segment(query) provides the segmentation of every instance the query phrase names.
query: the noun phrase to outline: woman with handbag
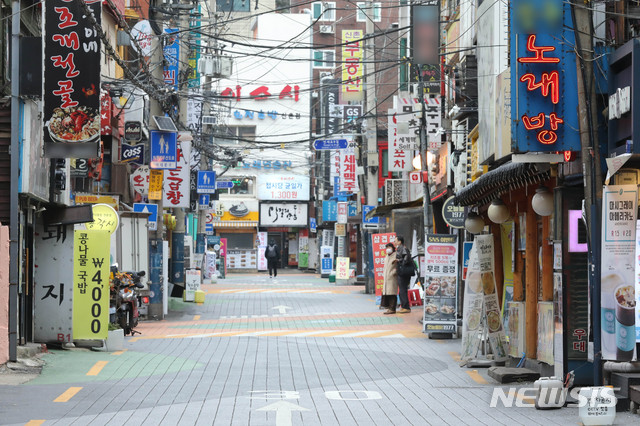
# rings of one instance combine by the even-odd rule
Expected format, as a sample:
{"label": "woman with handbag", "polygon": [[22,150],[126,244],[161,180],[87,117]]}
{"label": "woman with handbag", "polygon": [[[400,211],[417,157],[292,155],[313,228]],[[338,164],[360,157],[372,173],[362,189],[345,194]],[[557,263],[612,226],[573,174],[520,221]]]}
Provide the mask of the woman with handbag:
{"label": "woman with handbag", "polygon": [[410,253],[405,244],[404,238],[401,236],[397,236],[396,240],[398,244],[396,251],[397,266],[399,295],[401,307],[401,309],[397,312],[402,314],[411,312],[408,294],[409,287],[411,278],[414,274],[415,266]]}
{"label": "woman with handbag", "polygon": [[386,244],[386,255],[384,261],[383,277],[384,279],[380,306],[387,309],[383,314],[387,315],[396,313],[398,286],[397,264],[397,260],[395,256],[395,246],[391,243]]}

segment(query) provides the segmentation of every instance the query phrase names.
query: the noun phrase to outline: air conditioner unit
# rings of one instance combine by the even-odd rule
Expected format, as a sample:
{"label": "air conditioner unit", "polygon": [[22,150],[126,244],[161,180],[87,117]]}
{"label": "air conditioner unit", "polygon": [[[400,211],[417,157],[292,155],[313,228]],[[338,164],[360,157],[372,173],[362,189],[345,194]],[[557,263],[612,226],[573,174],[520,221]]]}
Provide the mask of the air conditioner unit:
{"label": "air conditioner unit", "polygon": [[215,116],[203,116],[202,119],[202,125],[216,125],[217,123],[217,117]]}
{"label": "air conditioner unit", "polygon": [[334,29],[332,25],[320,25],[320,33],[323,34],[332,34],[334,33]]}

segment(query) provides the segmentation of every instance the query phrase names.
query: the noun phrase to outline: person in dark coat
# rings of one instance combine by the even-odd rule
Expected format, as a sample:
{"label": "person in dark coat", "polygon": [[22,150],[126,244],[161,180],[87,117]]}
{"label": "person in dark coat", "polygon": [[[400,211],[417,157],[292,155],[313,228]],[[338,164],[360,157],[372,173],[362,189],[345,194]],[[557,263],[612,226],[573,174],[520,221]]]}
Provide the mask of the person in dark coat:
{"label": "person in dark coat", "polygon": [[[408,295],[408,291],[411,279],[411,276],[408,276],[398,273],[398,280],[399,296],[401,304],[401,309],[396,312],[403,314],[411,312]],[[396,255],[398,267],[399,269],[401,265],[406,265],[412,262],[411,254],[405,244],[404,238],[402,236],[398,236],[396,240],[398,244],[396,250]]]}
{"label": "person in dark coat", "polygon": [[269,276],[270,278],[278,276],[277,275],[278,262],[280,261],[280,251],[278,246],[272,238],[265,250],[265,254],[264,254],[268,264]]}

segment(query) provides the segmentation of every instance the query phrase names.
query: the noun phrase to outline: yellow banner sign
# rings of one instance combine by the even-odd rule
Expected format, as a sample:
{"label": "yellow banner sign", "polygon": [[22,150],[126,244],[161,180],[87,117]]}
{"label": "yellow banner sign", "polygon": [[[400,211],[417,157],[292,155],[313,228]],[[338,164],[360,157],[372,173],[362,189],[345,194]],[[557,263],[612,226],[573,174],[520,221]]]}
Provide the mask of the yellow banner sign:
{"label": "yellow banner sign", "polygon": [[74,233],[73,307],[72,321],[73,327],[73,339],[106,339],[108,332],[109,308],[109,290],[110,233],[105,231],[77,230]]}
{"label": "yellow banner sign", "polygon": [[77,193],[75,196],[75,204],[106,204],[111,206],[117,210],[119,202],[119,196],[107,195],[102,195],[88,194]]}
{"label": "yellow banner sign", "polygon": [[364,35],[364,30],[342,30],[342,59],[343,63],[342,68],[342,99],[346,101],[359,101],[363,99],[363,65],[362,61],[363,57],[364,43],[362,39]]}
{"label": "yellow banner sign", "polygon": [[148,196],[149,200],[158,200],[162,199],[163,183],[163,170],[151,169],[149,179],[149,191]]}

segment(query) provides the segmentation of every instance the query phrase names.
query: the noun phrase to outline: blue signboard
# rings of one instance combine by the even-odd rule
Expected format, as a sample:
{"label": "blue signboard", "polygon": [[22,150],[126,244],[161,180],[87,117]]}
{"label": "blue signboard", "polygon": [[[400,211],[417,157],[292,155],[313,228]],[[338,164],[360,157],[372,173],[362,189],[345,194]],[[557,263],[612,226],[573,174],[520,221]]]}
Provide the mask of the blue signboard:
{"label": "blue signboard", "polygon": [[377,216],[370,219],[366,219],[366,215],[372,210],[375,209],[375,206],[367,205],[363,205],[362,208],[362,223],[365,224],[379,224],[383,222],[385,218],[379,217]]}
{"label": "blue signboard", "polygon": [[177,166],[177,133],[173,132],[169,132],[151,131],[150,143],[151,147],[151,155],[150,168],[155,169],[175,169]]}
{"label": "blue signboard", "polygon": [[219,189],[229,189],[233,188],[234,184],[232,181],[216,181],[216,188]]}
{"label": "blue signboard", "polygon": [[200,207],[200,209],[205,209],[209,207],[210,199],[210,198],[209,194],[200,194],[198,199],[198,203]]}
{"label": "blue signboard", "polygon": [[512,148],[514,152],[551,152],[580,150],[578,113],[576,54],[574,50],[575,40],[571,14],[571,3],[560,0],[547,0],[543,7],[539,7],[539,0],[513,0],[511,15],[511,132]]}
{"label": "blue signboard", "polygon": [[202,194],[214,194],[216,189],[216,171],[198,171],[197,188],[197,193]]}
{"label": "blue signboard", "polygon": [[347,139],[319,139],[314,141],[314,150],[328,150],[345,149],[348,147],[348,143]]}
{"label": "blue signboard", "polygon": [[314,233],[318,232],[317,231],[317,225],[316,218],[311,218],[309,219],[310,227],[310,231]]}
{"label": "blue signboard", "polygon": [[331,273],[331,272],[333,268],[333,264],[332,266],[333,259],[329,258],[322,258],[321,269],[323,273]]}
{"label": "blue signboard", "polygon": [[139,164],[144,164],[144,145],[140,144],[136,145],[129,145],[125,143],[122,143],[121,156],[121,162],[125,163],[128,162]]}
{"label": "blue signboard", "polygon": [[463,243],[463,279],[466,279],[466,273],[468,266],[470,257],[470,253],[473,245],[473,242],[469,241]]}
{"label": "blue signboard", "polygon": [[163,49],[164,59],[163,80],[166,85],[171,86],[177,90],[178,88],[178,65],[179,51],[180,49],[178,39],[178,29],[166,29],[163,31],[167,34],[166,43]]}
{"label": "blue signboard", "polygon": [[211,224],[205,224],[205,233],[210,234],[214,233],[213,232],[213,225]]}
{"label": "blue signboard", "polygon": [[333,222],[337,221],[337,202],[333,200],[323,201],[322,210],[322,218],[324,222],[329,222],[333,221]]}
{"label": "blue signboard", "polygon": [[333,185],[334,191],[334,196],[339,197],[345,197],[349,195],[349,193],[345,191],[341,191],[339,190],[340,186],[340,180],[339,176],[335,176]]}
{"label": "blue signboard", "polygon": [[353,217],[357,216],[357,203],[354,201],[350,201],[348,205],[348,217]]}
{"label": "blue signboard", "polygon": [[149,230],[157,230],[158,210],[158,205],[149,203],[133,203],[133,211],[141,213],[150,213],[148,218]]}

